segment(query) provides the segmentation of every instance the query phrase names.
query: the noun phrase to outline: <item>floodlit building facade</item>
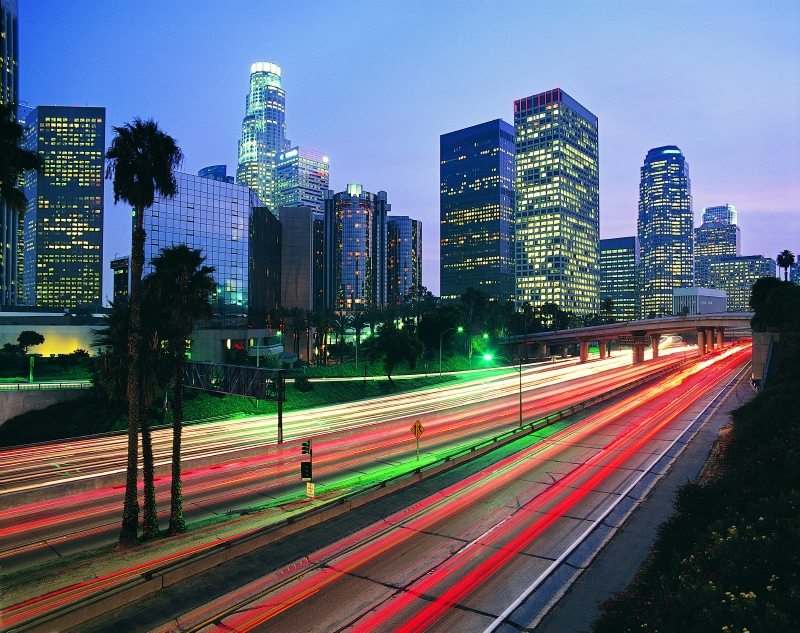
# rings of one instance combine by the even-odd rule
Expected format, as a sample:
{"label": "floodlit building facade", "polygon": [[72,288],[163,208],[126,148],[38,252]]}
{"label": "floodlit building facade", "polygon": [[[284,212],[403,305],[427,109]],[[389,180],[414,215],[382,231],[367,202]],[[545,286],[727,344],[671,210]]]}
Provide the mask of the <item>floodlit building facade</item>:
{"label": "floodlit building facade", "polygon": [[457,300],[470,287],[483,291],[493,299],[504,302],[514,297],[514,127],[499,119],[446,134],[440,136],[440,270],[441,298],[446,301]]}
{"label": "floodlit building facade", "polygon": [[398,307],[406,301],[419,299],[421,295],[422,281],[422,222],[405,216],[395,216],[387,219],[387,305]]}
{"label": "floodlit building facade", "polygon": [[599,217],[598,118],[560,88],[516,100],[514,106],[516,142],[515,175],[516,209],[515,220],[516,298],[518,305],[528,301],[534,306],[553,303],[563,310],[581,314],[597,313],[599,309]]}
{"label": "floodlit building facade", "polygon": [[298,146],[279,154],[275,169],[275,201],[276,209],[283,207],[303,206],[311,208],[317,212],[324,213],[324,193],[329,187],[329,160],[328,156],[314,150]]}
{"label": "floodlit building facade", "polygon": [[673,300],[672,313],[676,315],[681,315],[685,310],[687,315],[722,313],[726,312],[726,294],[723,290],[693,287],[677,288],[672,290]]}
{"label": "floodlit building facade", "polygon": [[281,225],[250,188],[236,184],[184,173],[176,173],[177,191],[173,198],[157,197],[151,209],[145,214],[144,225],[148,238],[145,245],[145,274],[153,271],[151,261],[162,248],[183,244],[193,249],[200,249],[207,265],[215,268],[216,291],[211,299],[214,311],[213,327],[263,327],[266,312],[278,305],[280,290]]}
{"label": "floodlit building facade", "polygon": [[[0,305],[8,305],[16,303],[17,285],[20,280],[19,267],[23,231],[21,214],[7,206],[0,197]],[[18,9],[16,0],[0,0],[0,105],[19,104],[18,83]]]}
{"label": "floodlit building facade", "polygon": [[246,113],[242,125],[242,135],[238,145],[238,164],[236,182],[254,190],[264,204],[276,213],[275,201],[274,174],[276,158],[280,153],[289,149],[289,142],[286,138],[285,111],[285,94],[281,82],[281,70],[279,66],[268,62],[258,62],[251,65],[250,72],[250,88],[246,101]]}
{"label": "floodlit building facade", "polygon": [[334,194],[331,190],[325,192],[324,236],[323,305],[340,312],[357,312],[373,307],[383,308],[387,301],[386,259],[387,253],[387,214],[391,208],[384,190],[375,194],[365,191],[360,184],[349,184],[346,191]]}
{"label": "floodlit building facade", "polygon": [[673,289],[694,286],[694,261],[692,199],[688,164],[678,146],[671,145],[652,149],[648,152],[641,170],[638,228],[643,273],[642,308],[644,316],[670,314],[673,307]]}
{"label": "floodlit building facade", "polygon": [[57,309],[101,305],[103,249],[104,169],[105,139],[105,107],[38,106],[30,112],[25,123],[27,150],[40,153],[44,169],[26,173],[24,179],[27,204],[24,222],[24,242],[22,295],[17,302],[26,305],[52,307]]}
{"label": "floodlit building facade", "polygon": [[707,220],[699,227],[694,229],[695,283],[701,287],[715,287],[710,284],[710,263],[722,257],[736,257],[741,255],[741,238],[740,227],[735,224],[725,224],[716,220]]}
{"label": "floodlit building facade", "polygon": [[725,291],[728,312],[750,312],[749,301],[753,286],[757,280],[763,277],[775,277],[776,265],[775,260],[757,255],[755,256],[731,257],[723,257],[717,258],[709,263],[709,277],[710,287]]}
{"label": "floodlit building facade", "polygon": [[[640,288],[641,274],[638,237],[634,236],[605,239],[599,241],[600,267],[599,295],[601,316],[612,316],[615,321],[633,321],[641,318]],[[604,311],[603,306],[607,300],[611,301],[612,310],[609,315]]]}

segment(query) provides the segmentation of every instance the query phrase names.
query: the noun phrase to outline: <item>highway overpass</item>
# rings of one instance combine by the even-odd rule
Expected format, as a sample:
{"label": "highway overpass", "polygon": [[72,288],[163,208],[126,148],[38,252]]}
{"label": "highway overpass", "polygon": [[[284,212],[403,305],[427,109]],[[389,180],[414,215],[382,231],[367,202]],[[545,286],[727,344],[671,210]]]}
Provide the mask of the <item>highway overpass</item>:
{"label": "highway overpass", "polygon": [[543,360],[547,355],[548,347],[554,345],[561,346],[563,356],[566,356],[567,347],[572,344],[579,343],[581,362],[586,362],[588,358],[589,343],[595,342],[599,343],[600,357],[605,359],[608,341],[616,340],[633,348],[633,363],[644,362],[644,348],[652,345],[653,357],[658,357],[658,345],[662,335],[696,332],[698,337],[698,355],[702,356],[723,344],[725,330],[749,328],[753,313],[746,313],[721,313],[666,317],[563,330],[547,331],[509,337],[509,344],[524,344],[537,346],[539,358]]}

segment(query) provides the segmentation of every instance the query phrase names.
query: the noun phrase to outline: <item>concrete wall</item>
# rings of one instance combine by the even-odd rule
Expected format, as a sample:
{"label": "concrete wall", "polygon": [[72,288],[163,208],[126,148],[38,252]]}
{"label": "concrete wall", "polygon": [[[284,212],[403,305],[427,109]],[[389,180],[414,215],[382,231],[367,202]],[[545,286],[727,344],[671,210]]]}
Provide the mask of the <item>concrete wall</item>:
{"label": "concrete wall", "polygon": [[8,390],[0,391],[0,426],[9,419],[31,410],[40,410],[57,403],[77,400],[87,397],[90,393],[90,389],[49,389],[45,390],[28,390],[14,391]]}
{"label": "concrete wall", "polygon": [[766,362],[771,342],[777,343],[780,339],[780,333],[774,332],[752,332],[752,373],[751,378],[758,385],[763,377]]}

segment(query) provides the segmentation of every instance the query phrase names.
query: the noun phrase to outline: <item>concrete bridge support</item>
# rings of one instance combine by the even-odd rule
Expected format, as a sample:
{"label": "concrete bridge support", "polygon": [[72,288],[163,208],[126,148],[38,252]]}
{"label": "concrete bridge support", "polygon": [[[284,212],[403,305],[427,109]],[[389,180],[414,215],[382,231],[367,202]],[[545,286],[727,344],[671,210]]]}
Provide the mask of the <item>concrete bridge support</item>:
{"label": "concrete bridge support", "polygon": [[600,359],[605,359],[607,356],[608,344],[609,340],[600,340],[599,343],[599,349]]}
{"label": "concrete bridge support", "polygon": [[584,363],[588,361],[589,349],[589,341],[580,340],[579,343],[580,359],[580,363]]}
{"label": "concrete bridge support", "polygon": [[724,346],[724,328],[718,328],[716,329],[717,341],[717,347],[721,350]]}
{"label": "concrete bridge support", "polygon": [[569,346],[567,345],[562,345],[561,348],[561,357],[563,358],[567,358],[568,356],[568,352]]}
{"label": "concrete bridge support", "polygon": [[701,329],[698,329],[697,332],[698,349],[697,353],[698,357],[702,357],[706,353],[705,348],[705,330]]}
{"label": "concrete bridge support", "polygon": [[546,360],[547,356],[547,345],[545,344],[539,344],[538,347],[538,357],[540,361],[542,361]]}
{"label": "concrete bridge support", "polygon": [[708,353],[714,351],[715,347],[714,328],[710,328],[706,330],[706,344]]}
{"label": "concrete bridge support", "polygon": [[654,359],[659,357],[659,348],[660,338],[661,338],[660,334],[652,334],[651,337],[652,353],[653,359]]}
{"label": "concrete bridge support", "polygon": [[633,354],[633,364],[638,364],[644,362],[644,355],[645,345],[639,344],[634,344],[632,348]]}

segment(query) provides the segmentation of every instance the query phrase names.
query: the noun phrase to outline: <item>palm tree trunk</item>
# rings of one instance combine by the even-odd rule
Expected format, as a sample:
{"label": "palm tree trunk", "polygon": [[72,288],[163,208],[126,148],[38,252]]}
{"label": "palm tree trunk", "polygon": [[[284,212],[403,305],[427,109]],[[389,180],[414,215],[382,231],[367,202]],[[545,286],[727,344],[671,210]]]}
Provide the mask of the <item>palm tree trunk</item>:
{"label": "palm tree trunk", "polygon": [[126,485],[121,529],[119,539],[119,547],[125,548],[137,545],[139,510],[137,485],[138,473],[138,424],[140,416],[140,379],[138,370],[139,352],[141,341],[140,305],[141,301],[141,282],[144,260],[144,247],[146,236],[143,226],[143,207],[136,207],[137,225],[133,234],[131,260],[131,291],[129,299],[130,319],[128,351],[130,363],[129,367],[127,392],[128,404],[128,437],[126,475]]}
{"label": "palm tree trunk", "polygon": [[147,408],[140,407],[140,421],[142,441],[143,481],[144,485],[143,494],[143,515],[142,536],[146,539],[157,537],[159,533],[158,518],[156,504],[154,481],[154,465],[149,416]]}
{"label": "palm tree trunk", "polygon": [[182,426],[183,414],[185,367],[186,359],[186,346],[185,339],[180,338],[178,344],[178,352],[179,368],[176,376],[173,415],[172,471],[170,521],[168,534],[173,535],[187,531],[182,509],[181,457]]}

